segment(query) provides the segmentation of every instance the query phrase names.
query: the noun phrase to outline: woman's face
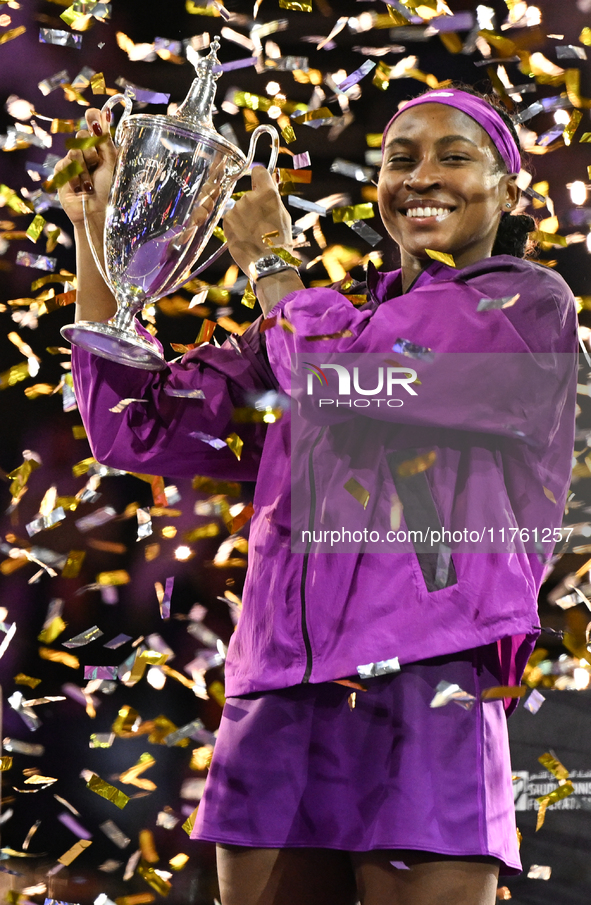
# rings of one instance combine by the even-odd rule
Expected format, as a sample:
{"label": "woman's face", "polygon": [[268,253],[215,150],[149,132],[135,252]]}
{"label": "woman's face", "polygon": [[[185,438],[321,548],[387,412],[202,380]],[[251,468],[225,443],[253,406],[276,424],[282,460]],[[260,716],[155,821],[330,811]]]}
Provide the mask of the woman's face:
{"label": "woman's face", "polygon": [[491,254],[501,214],[508,200],[514,207],[519,195],[514,178],[500,169],[490,136],[470,117],[459,110],[439,103],[426,103],[401,114],[388,130],[378,185],[378,199],[381,216],[388,233],[400,246],[403,257],[426,259],[425,248],[452,254],[457,266],[465,266]]}

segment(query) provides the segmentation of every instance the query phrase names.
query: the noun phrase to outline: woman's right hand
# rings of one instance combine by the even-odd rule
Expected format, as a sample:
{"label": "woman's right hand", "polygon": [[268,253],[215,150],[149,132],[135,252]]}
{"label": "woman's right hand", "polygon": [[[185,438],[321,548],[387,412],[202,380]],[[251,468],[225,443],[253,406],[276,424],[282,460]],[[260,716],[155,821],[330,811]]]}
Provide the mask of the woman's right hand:
{"label": "woman's right hand", "polygon": [[95,219],[104,219],[117,153],[110,134],[110,110],[104,113],[93,107],[85,112],[88,129],[77,132],[76,138],[106,135],[106,140],[94,147],[83,150],[79,149],[70,150],[67,155],[56,164],[55,171],[57,173],[73,161],[78,161],[83,167],[82,171],[70,181],[59,188],[58,193],[61,205],[76,229],[84,229],[82,198],[86,197],[88,215]]}

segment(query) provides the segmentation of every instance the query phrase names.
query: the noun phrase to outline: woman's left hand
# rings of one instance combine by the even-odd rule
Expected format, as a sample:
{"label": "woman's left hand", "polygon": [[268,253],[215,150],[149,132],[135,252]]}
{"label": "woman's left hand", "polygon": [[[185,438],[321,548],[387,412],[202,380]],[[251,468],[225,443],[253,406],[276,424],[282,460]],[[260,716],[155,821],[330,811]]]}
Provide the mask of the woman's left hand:
{"label": "woman's left hand", "polygon": [[262,166],[256,166],[251,170],[252,190],[240,198],[232,209],[224,217],[223,227],[228,243],[228,248],[235,262],[247,276],[251,276],[250,268],[258,259],[271,253],[271,246],[280,246],[289,250],[292,246],[291,219],[281,200],[277,186],[272,175]]}

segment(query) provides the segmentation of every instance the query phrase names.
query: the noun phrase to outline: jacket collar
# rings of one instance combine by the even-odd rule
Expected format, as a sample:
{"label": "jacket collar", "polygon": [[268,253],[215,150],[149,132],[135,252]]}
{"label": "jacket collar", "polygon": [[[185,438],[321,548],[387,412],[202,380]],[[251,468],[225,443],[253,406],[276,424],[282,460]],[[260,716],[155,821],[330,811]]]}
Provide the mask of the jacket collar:
{"label": "jacket collar", "polygon": [[[376,304],[380,304],[389,299],[402,295],[401,269],[382,272],[377,270],[373,262],[369,261],[367,268],[366,275],[368,294],[371,300]],[[444,279],[449,274],[457,273],[456,269],[437,261],[432,261],[419,275],[412,286],[414,290],[437,280]]]}

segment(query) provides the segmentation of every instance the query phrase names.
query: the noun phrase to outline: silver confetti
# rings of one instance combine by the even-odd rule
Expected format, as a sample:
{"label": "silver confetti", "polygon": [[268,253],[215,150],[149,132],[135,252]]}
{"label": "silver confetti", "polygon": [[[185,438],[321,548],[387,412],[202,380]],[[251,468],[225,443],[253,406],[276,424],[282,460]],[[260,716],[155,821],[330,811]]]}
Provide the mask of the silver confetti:
{"label": "silver confetti", "polygon": [[380,661],[358,666],[356,671],[361,678],[367,678],[399,672],[400,668],[398,657],[396,657],[386,660]]}

